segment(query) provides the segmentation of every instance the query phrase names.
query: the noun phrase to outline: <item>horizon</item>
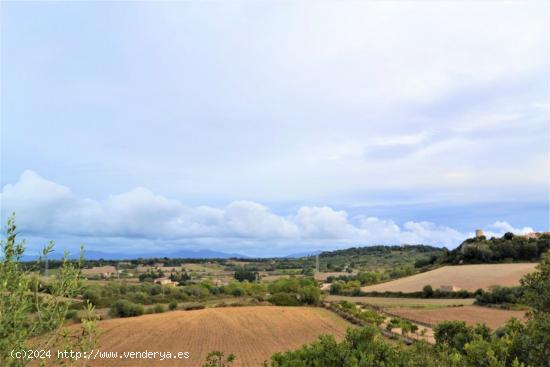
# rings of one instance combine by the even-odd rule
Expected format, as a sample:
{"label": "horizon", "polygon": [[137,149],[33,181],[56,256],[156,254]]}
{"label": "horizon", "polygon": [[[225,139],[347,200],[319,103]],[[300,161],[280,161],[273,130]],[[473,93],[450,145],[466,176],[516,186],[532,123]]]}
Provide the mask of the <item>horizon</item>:
{"label": "horizon", "polygon": [[230,3],[67,2],[61,3],[1,2],[1,101],[0,216],[3,227],[12,212],[31,253],[54,239],[57,251],[76,251],[81,243],[88,251],[110,253],[168,253],[208,250],[258,258],[375,245],[423,244],[453,249],[480,227],[488,237],[549,231],[550,217],[549,168],[550,105],[549,77],[550,3],[383,3]]}

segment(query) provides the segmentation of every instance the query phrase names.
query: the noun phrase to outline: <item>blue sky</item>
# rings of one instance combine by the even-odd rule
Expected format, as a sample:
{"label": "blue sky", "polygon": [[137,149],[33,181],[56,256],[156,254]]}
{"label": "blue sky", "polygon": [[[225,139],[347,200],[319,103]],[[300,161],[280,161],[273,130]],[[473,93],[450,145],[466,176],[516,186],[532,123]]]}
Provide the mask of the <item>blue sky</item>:
{"label": "blue sky", "polygon": [[371,244],[424,243],[454,247],[479,227],[496,236],[508,230],[519,233],[549,228],[550,5],[546,2],[288,2],[2,2],[1,197],[2,221],[13,210],[32,250],[52,238],[64,249],[83,243],[90,249],[104,251],[204,248],[260,256]]}

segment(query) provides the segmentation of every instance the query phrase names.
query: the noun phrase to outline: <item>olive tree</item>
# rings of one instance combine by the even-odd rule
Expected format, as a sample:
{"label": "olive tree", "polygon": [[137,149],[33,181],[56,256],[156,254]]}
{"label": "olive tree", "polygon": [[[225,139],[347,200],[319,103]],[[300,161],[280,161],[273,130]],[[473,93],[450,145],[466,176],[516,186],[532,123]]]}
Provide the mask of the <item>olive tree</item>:
{"label": "olive tree", "polygon": [[[85,310],[85,315],[82,319],[81,331],[76,333],[64,328],[65,319],[72,299],[82,291],[81,265],[83,260],[82,251],[79,261],[70,261],[66,252],[60,269],[49,281],[47,293],[40,291],[40,281],[33,276],[32,270],[20,263],[25,250],[25,240],[19,241],[13,214],[8,220],[4,238],[0,243],[0,366],[24,366],[37,359],[41,365],[54,364],[73,364],[78,361],[67,359],[57,361],[57,350],[68,350],[83,352],[89,351],[95,347],[98,333],[95,323],[96,319],[92,305],[88,303]],[[36,265],[53,250],[54,243],[50,242],[43,250],[41,256]],[[30,358],[26,351],[30,350],[45,351]],[[81,364],[85,365],[85,360],[80,360]]]}

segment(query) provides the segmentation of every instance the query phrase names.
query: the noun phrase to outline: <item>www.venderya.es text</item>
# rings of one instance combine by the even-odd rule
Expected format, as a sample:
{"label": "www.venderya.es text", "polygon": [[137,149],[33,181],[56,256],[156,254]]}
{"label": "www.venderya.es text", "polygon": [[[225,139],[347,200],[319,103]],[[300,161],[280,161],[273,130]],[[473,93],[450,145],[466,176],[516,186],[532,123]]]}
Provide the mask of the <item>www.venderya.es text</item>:
{"label": "www.venderya.es text", "polygon": [[67,360],[76,360],[123,359],[139,359],[164,360],[184,360],[190,358],[190,353],[186,351],[173,352],[165,351],[151,351],[147,350],[141,351],[126,351],[122,352],[112,351],[93,350],[86,352],[67,350],[41,350],[23,349],[21,350],[11,350],[11,357],[15,359],[32,360],[48,359]]}

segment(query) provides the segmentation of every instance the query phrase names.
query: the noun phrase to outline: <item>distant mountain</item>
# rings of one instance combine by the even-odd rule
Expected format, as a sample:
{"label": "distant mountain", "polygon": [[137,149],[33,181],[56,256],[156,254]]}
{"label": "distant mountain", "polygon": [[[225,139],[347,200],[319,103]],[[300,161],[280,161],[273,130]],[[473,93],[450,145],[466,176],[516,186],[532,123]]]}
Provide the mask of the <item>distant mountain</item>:
{"label": "distant mountain", "polygon": [[[220,258],[224,259],[231,258],[247,258],[247,256],[239,254],[221,252],[207,249],[202,250],[182,250],[174,252],[149,252],[145,253],[133,252],[121,252],[117,253],[94,251],[85,251],[84,256],[86,260],[97,260],[101,259],[108,260],[128,260],[140,258],[181,258],[198,259],[203,258],[207,259],[216,258]],[[63,258],[63,253],[55,251],[47,257],[52,260],[59,260]],[[38,255],[24,255],[21,261],[37,261]],[[69,258],[74,259],[79,258],[79,253],[70,253]]]}
{"label": "distant mountain", "polygon": [[315,251],[306,252],[294,253],[283,257],[287,258],[299,258],[313,256],[321,254],[324,251],[320,250],[313,250]]}

